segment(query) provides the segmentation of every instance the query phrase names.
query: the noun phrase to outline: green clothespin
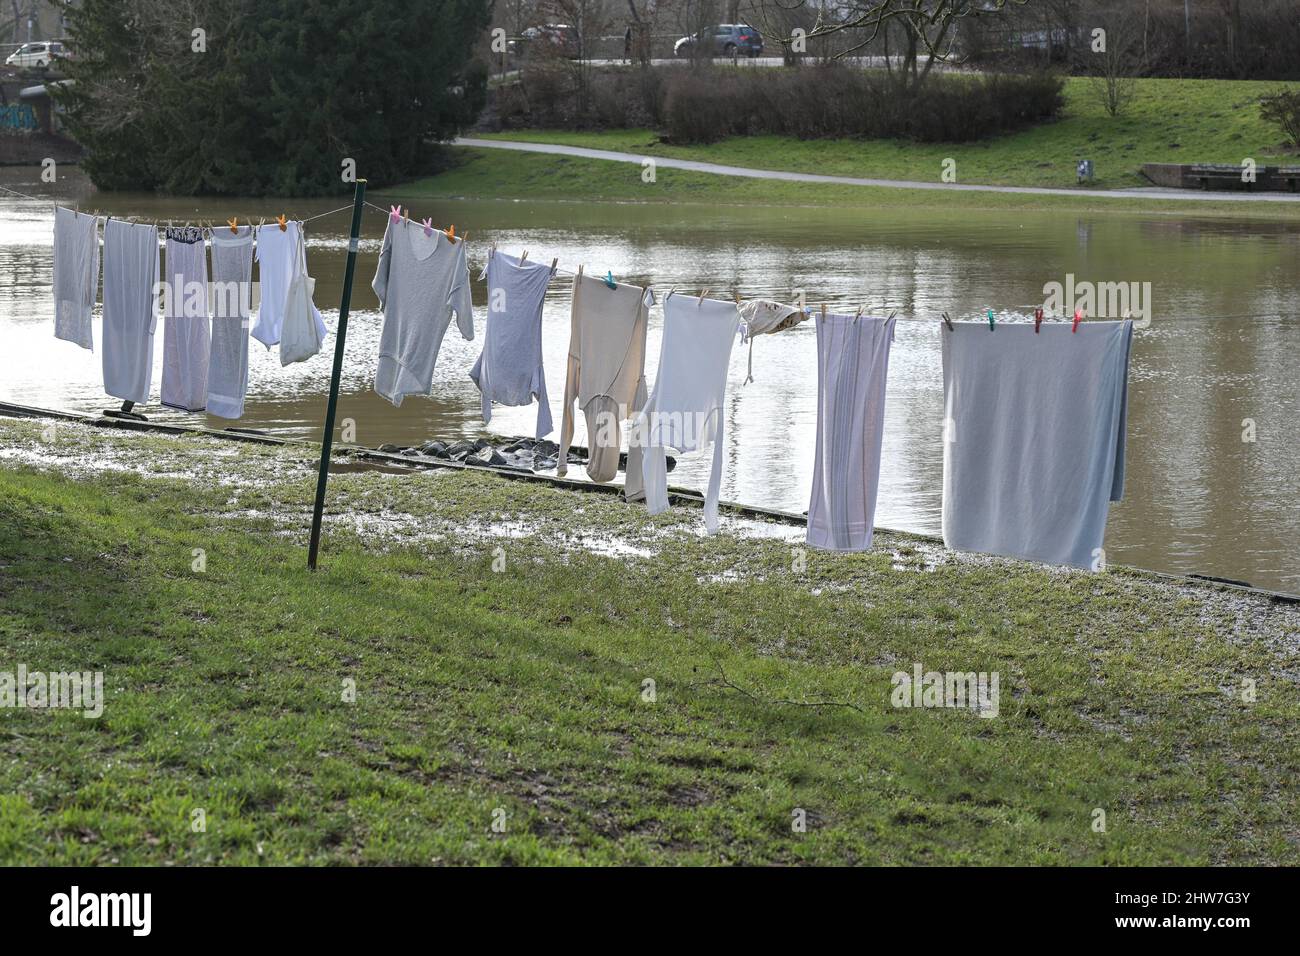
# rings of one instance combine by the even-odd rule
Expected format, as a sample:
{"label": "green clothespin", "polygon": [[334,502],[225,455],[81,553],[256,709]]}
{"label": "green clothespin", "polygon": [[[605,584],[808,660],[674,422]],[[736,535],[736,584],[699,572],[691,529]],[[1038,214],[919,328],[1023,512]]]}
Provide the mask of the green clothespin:
{"label": "green clothespin", "polygon": [[994,330],[995,322],[994,313],[992,309],[988,309],[987,314],[989,325],[990,331]]}

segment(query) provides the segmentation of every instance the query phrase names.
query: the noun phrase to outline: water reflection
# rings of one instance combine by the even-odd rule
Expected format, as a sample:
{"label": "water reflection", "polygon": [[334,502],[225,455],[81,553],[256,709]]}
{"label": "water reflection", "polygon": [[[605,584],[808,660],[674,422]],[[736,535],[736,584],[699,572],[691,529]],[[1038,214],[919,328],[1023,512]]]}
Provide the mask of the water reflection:
{"label": "water reflection", "polygon": [[[486,292],[477,277],[488,243],[616,276],[620,280],[699,293],[702,288],[789,300],[801,291],[810,303],[879,312],[897,309],[901,317],[891,362],[878,524],[933,533],[939,529],[942,459],[938,315],[1033,310],[1048,280],[1151,282],[1154,322],[1133,344],[1127,499],[1113,508],[1107,541],[1109,560],[1168,570],[1192,570],[1300,592],[1300,444],[1295,437],[1300,405],[1295,297],[1300,235],[1295,223],[1183,218],[1166,214],[857,210],[415,200],[416,213],[470,232],[480,338]],[[815,334],[811,324],[755,342],[753,382],[745,386],[746,348],[735,349],[727,400],[725,498],[804,511],[810,486],[816,379]],[[5,343],[0,396],[15,401],[91,412],[115,404],[103,395],[100,358],[53,338],[50,305],[52,212],[47,205],[0,199],[0,329]],[[481,346],[448,331],[430,395],[394,409],[370,390],[381,326],[377,303],[369,289],[385,218],[366,214],[339,415],[356,421],[357,441],[372,445],[495,434],[531,434],[535,410],[501,408],[485,430],[468,372]],[[322,419],[330,355],[287,368],[254,341],[245,425],[296,435],[313,434]],[[68,177],[59,191],[103,212],[147,218],[224,220],[231,214],[308,216],[340,205],[339,200],[293,201],[287,210],[262,201],[171,200],[148,195],[94,196],[78,179]],[[332,329],[341,288],[348,217],[343,214],[308,226],[309,262],[321,307]],[[569,280],[560,276],[545,299],[544,356],[555,420],[558,424],[568,341]],[[703,487],[708,455],[681,457],[674,482]],[[0,171],[0,183],[28,192],[43,192],[35,170]],[[656,368],[661,324],[659,309],[653,310],[646,369]],[[153,418],[202,420],[153,407],[144,410]],[[1255,422],[1255,442],[1242,441],[1245,420]]]}

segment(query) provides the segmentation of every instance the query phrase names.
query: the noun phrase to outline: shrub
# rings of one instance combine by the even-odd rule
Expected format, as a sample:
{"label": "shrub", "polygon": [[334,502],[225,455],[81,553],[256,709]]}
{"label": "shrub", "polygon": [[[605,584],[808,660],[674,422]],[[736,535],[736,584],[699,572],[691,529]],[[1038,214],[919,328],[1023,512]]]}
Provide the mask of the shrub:
{"label": "shrub", "polygon": [[1300,148],[1300,91],[1288,91],[1284,90],[1272,95],[1263,97],[1261,101],[1260,114],[1264,120],[1280,127],[1289,140],[1290,145]]}
{"label": "shrub", "polygon": [[833,137],[905,137],[927,142],[951,142],[975,140],[1024,127],[1056,116],[1062,104],[1062,79],[1051,75],[938,76],[916,92],[902,89],[887,76],[870,74],[834,64],[787,71],[684,71],[667,81],[662,126],[671,142],[702,143],[747,133],[775,133],[806,139]]}
{"label": "shrub", "polygon": [[832,64],[793,69],[673,68],[589,70],[584,103],[575,79],[565,67],[525,68],[519,84],[526,96],[507,86],[496,93],[497,114],[502,125],[569,129],[655,127],[670,141],[684,144],[713,142],[732,135],[777,134],[805,139],[906,137],[926,142],[969,141],[1012,131],[1056,116],[1062,104],[1062,80],[1050,74],[968,76],[936,75],[917,92],[902,89],[889,76]]}

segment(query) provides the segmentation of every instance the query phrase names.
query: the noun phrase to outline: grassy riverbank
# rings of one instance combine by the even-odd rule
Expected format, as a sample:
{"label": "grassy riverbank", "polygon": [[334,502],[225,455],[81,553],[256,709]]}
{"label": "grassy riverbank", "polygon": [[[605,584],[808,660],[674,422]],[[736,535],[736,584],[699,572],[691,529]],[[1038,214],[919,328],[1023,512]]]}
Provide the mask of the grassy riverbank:
{"label": "grassy riverbank", "polygon": [[[654,519],[611,496],[558,490],[473,473],[341,474],[334,478],[322,571],[304,570],[304,532],[313,483],[311,451],[0,419],[0,625],[7,657],[0,670],[104,670],[108,701],[99,720],[68,712],[0,710],[0,863],[427,862],[1300,863],[1295,611],[1205,588],[1170,585],[1128,571],[1091,575],[948,553],[908,538],[885,536],[865,555],[806,554],[806,570],[794,570],[798,532],[730,520],[718,538],[699,537],[700,512],[680,507]],[[924,669],[1000,672],[1000,715],[890,707],[891,673]],[[1254,704],[1239,697],[1245,678],[1259,682]],[[808,832],[792,832],[792,815],[804,810]],[[356,681],[356,702],[343,702],[345,681]],[[207,830],[190,827],[201,807]]]}
{"label": "grassy riverbank", "polygon": [[1061,195],[1054,196],[835,185],[815,183],[771,181],[659,168],[654,183],[642,182],[640,166],[630,163],[488,149],[454,147],[447,149],[456,166],[438,175],[374,193],[407,200],[489,199],[570,202],[615,202],[698,204],[706,215],[705,207],[721,205],[831,207],[868,211],[885,208],[934,208],[959,210],[1058,210],[1063,213],[1098,212],[1210,218],[1300,220],[1300,204],[1283,202],[1180,201]]}
{"label": "grassy riverbank", "polygon": [[[1077,159],[1087,157],[1097,165],[1096,188],[1116,188],[1148,185],[1137,172],[1143,162],[1241,162],[1247,155],[1261,164],[1300,161],[1280,146],[1281,133],[1258,118],[1258,98],[1288,84],[1248,81],[1144,79],[1137,82],[1137,95],[1128,112],[1115,119],[1105,114],[1086,78],[1069,78],[1065,87],[1066,105],[1060,120],[1023,132],[968,144],[923,144],[894,140],[801,140],[770,136],[737,137],[704,146],[669,146],[651,129],[586,132],[515,130],[481,137],[561,144],[762,169],[938,183],[945,158],[956,161],[957,183],[1073,188]],[[1275,204],[1025,195],[847,186],[748,179],[659,168],[654,183],[643,183],[640,165],[480,149],[452,149],[455,169],[388,191],[397,196],[438,197],[837,206],[851,208],[938,206],[954,208],[1142,211],[1157,214],[1275,218],[1300,218],[1297,205]]]}
{"label": "grassy riverbank", "polygon": [[1140,174],[1140,166],[1146,162],[1240,164],[1247,156],[1259,163],[1300,164],[1300,154],[1284,149],[1282,131],[1259,118],[1259,97],[1299,85],[1276,82],[1178,79],[1143,79],[1135,81],[1135,95],[1129,107],[1117,118],[1107,115],[1089,78],[1071,76],[1064,85],[1065,104],[1060,119],[1021,132],[970,143],[930,144],[899,140],[805,140],[776,136],[734,137],[709,145],[673,146],[662,143],[652,130],[612,130],[596,132],[514,130],[482,137],[554,143],[755,168],[870,178],[939,182],[945,159],[955,160],[957,183],[1017,186],[1074,187],[1077,163],[1082,158],[1093,159],[1096,171],[1094,189],[1150,185]]}

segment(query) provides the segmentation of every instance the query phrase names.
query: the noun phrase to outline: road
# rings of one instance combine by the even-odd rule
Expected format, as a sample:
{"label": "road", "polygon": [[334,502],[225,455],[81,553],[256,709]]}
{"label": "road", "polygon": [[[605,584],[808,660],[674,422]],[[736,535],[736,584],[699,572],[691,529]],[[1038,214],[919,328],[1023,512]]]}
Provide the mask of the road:
{"label": "road", "polygon": [[561,145],[461,137],[454,141],[453,145],[481,148],[503,149],[629,163],[640,165],[648,158],[654,159],[656,167],[755,179],[908,189],[1002,193],[1009,194],[1127,199],[1137,198],[1170,201],[1300,202],[1300,194],[1269,192],[1190,191],[1158,187],[1140,187],[1112,190],[1079,188],[1025,187],[864,178],[751,168],[680,159]]}

